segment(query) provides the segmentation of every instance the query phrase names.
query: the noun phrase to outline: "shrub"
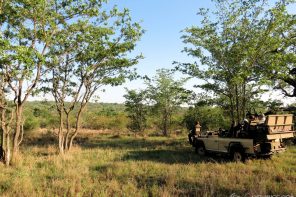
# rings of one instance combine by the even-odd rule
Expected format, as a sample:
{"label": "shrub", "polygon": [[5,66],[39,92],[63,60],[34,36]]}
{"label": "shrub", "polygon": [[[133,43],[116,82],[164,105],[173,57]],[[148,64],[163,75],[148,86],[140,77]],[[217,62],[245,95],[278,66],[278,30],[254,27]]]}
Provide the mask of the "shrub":
{"label": "shrub", "polygon": [[27,131],[32,131],[40,127],[39,120],[36,118],[31,116],[27,118],[24,123],[24,130]]}

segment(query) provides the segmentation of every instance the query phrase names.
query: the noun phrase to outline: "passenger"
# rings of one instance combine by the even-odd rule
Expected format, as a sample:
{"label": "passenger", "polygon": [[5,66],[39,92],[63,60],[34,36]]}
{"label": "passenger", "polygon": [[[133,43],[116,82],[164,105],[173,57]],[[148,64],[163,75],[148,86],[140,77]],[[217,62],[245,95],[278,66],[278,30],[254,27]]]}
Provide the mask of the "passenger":
{"label": "passenger", "polygon": [[225,133],[225,131],[221,128],[219,128],[218,132],[218,136],[223,137],[224,137]]}
{"label": "passenger", "polygon": [[188,135],[189,140],[190,144],[193,144],[193,140],[195,135],[197,135],[196,126],[196,125],[200,123],[197,121],[193,124],[195,125],[192,125],[190,132]]}
{"label": "passenger", "polygon": [[197,136],[200,136],[201,134],[201,126],[199,122],[197,120],[195,127],[195,131]]}
{"label": "passenger", "polygon": [[250,115],[249,118],[249,124],[252,126],[257,125],[258,119],[255,115]]}
{"label": "passenger", "polygon": [[264,114],[263,113],[259,115],[258,118],[259,122],[258,120],[258,124],[264,124],[266,120],[266,118]]}
{"label": "passenger", "polygon": [[231,129],[229,129],[227,137],[232,137],[234,132],[234,126],[235,122],[233,120],[230,128]]}
{"label": "passenger", "polygon": [[248,135],[249,134],[250,124],[248,119],[244,119],[243,124],[243,128],[244,132]]}
{"label": "passenger", "polygon": [[238,137],[238,135],[242,127],[243,126],[239,123],[234,127],[233,128],[233,133],[232,137]]}

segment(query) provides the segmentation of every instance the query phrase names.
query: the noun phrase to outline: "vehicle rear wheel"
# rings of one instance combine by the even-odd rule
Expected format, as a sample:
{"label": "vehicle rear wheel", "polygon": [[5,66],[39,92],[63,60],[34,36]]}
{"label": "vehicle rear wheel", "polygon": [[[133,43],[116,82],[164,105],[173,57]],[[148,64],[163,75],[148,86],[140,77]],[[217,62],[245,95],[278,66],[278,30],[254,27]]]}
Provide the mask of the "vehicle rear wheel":
{"label": "vehicle rear wheel", "polygon": [[244,162],[245,161],[245,157],[243,151],[239,150],[234,150],[232,153],[232,160],[235,162]]}
{"label": "vehicle rear wheel", "polygon": [[201,156],[205,156],[206,155],[206,151],[204,146],[202,145],[197,145],[195,150],[197,154]]}

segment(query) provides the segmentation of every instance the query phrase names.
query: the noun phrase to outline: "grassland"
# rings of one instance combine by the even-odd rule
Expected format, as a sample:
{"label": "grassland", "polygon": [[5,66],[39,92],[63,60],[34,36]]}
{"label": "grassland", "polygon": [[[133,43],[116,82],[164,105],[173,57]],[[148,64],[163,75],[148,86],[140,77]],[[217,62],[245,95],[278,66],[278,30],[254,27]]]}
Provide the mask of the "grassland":
{"label": "grassland", "polygon": [[193,152],[185,137],[172,137],[168,138],[160,137],[143,137],[107,135],[92,133],[79,136],[74,150],[66,156],[58,156],[55,148],[55,139],[49,134],[27,138],[22,148],[22,154],[18,163],[11,167],[0,166],[0,190],[1,196],[229,196],[234,193],[243,196],[275,194],[280,195],[296,195],[296,146],[288,147],[288,151],[269,160],[250,159],[245,163],[235,163],[216,157],[200,157]]}

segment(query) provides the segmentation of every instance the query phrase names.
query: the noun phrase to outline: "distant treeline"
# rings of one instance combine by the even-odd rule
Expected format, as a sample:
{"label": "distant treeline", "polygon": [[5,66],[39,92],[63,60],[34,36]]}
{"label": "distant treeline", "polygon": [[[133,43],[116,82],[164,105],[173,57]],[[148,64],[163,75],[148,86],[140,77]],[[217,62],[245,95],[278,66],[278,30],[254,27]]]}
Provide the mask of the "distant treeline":
{"label": "distant treeline", "polygon": [[[126,113],[124,104],[110,103],[89,103],[85,112],[82,117],[82,128],[89,129],[99,130],[104,129],[109,129],[114,131],[123,132],[128,130],[127,127],[129,120]],[[24,129],[28,131],[36,130],[40,128],[57,129],[59,126],[59,118],[57,113],[55,109],[55,103],[50,101],[46,102],[42,101],[33,101],[26,104],[25,112],[25,116]],[[185,112],[187,108],[180,108],[177,113],[173,116],[172,130],[173,129],[177,130],[182,128],[182,119]],[[147,130],[152,130],[156,129],[155,122],[156,117],[150,117],[148,120]],[[69,124],[74,125],[75,118],[70,118],[71,122]]]}
{"label": "distant treeline", "polygon": [[[89,103],[85,112],[82,118],[82,128],[94,130],[103,130],[108,129],[117,132],[128,132],[128,127],[129,119],[125,110],[125,104],[109,103]],[[173,114],[170,126],[171,134],[186,133],[187,127],[189,130],[191,124],[198,119],[202,118],[202,121],[204,129],[217,129],[220,127],[227,127],[229,124],[229,118],[223,116],[222,110],[217,107],[205,107],[196,108],[192,107],[181,107]],[[41,128],[46,128],[50,130],[59,128],[59,118],[55,108],[55,103],[50,101],[31,101],[26,104],[25,113],[24,129],[28,132],[32,131],[36,131]],[[143,134],[161,134],[161,132],[158,128],[158,121],[159,117],[151,115],[149,115],[147,122],[147,127]],[[75,118],[70,118],[70,125],[74,125]]]}

